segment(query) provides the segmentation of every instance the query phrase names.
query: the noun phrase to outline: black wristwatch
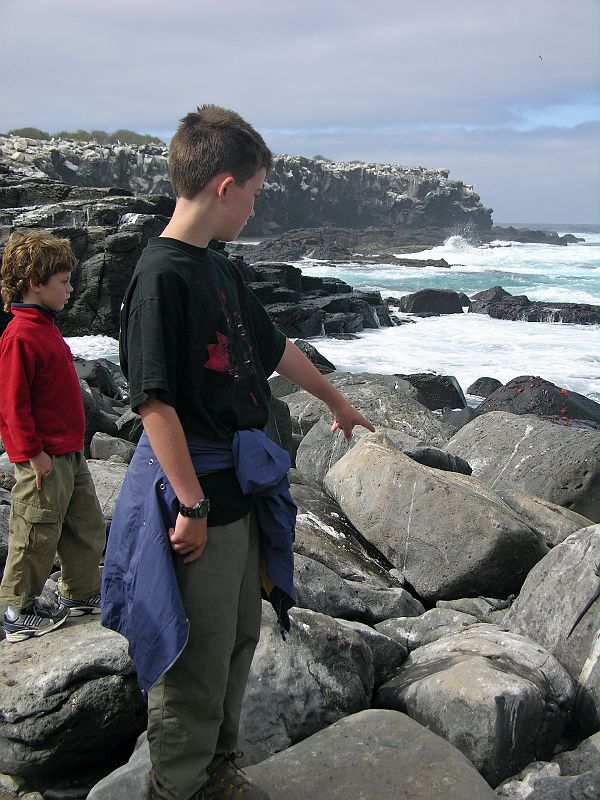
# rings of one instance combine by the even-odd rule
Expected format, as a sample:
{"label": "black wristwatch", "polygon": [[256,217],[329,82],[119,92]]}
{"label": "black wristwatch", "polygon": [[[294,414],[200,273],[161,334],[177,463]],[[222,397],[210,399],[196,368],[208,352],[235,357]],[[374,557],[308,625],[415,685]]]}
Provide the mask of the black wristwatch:
{"label": "black wristwatch", "polygon": [[203,518],[207,516],[210,510],[210,502],[208,498],[203,498],[192,507],[188,507],[179,502],[179,512],[183,517],[198,518]]}

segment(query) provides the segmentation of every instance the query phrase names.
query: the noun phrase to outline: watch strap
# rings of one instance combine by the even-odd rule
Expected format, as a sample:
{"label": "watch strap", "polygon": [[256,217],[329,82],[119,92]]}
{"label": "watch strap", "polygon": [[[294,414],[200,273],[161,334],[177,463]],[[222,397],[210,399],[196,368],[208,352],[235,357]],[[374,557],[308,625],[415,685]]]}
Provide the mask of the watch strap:
{"label": "watch strap", "polygon": [[207,516],[210,510],[210,502],[208,498],[203,498],[197,502],[194,506],[189,507],[179,502],[179,513],[183,516],[191,518],[203,518]]}

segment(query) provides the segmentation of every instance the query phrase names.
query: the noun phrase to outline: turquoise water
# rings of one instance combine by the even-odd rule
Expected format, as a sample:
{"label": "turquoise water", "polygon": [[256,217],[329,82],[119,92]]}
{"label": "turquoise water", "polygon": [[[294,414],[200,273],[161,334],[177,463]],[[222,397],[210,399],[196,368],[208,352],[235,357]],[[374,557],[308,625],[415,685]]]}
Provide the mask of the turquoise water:
{"label": "turquoise water", "polygon": [[572,302],[600,304],[600,228],[598,233],[585,233],[585,243],[560,246],[498,242],[495,247],[475,246],[459,236],[450,237],[442,246],[410,255],[410,259],[446,259],[451,268],[419,268],[380,264],[366,265],[358,262],[330,265],[307,259],[297,263],[306,274],[338,277],[357,288],[378,289],[386,296],[399,296],[426,288],[445,288],[465,292],[468,296],[499,284],[512,294],[526,294],[530,299],[551,302]]}
{"label": "turquoise water", "polygon": [[[369,371],[387,374],[399,373],[436,372],[455,376],[464,390],[479,376],[491,376],[505,382],[519,375],[539,375],[559,385],[600,402],[600,325],[589,326],[495,320],[480,314],[460,314],[426,318],[412,318],[411,323],[397,327],[366,331],[349,341],[320,337],[311,342],[340,369],[356,372]],[[416,258],[445,258],[451,265],[450,269],[422,268],[404,268],[382,265],[366,266],[359,263],[330,265],[308,260],[296,263],[307,274],[339,277],[357,288],[379,289],[385,297],[396,297],[428,287],[457,289],[469,295],[499,284],[512,293],[528,295],[532,300],[600,304],[600,226],[593,231],[581,232],[587,242],[568,246],[505,244],[499,248],[476,247],[460,237],[452,237],[440,247],[409,256]],[[87,358],[106,357],[118,361],[117,341],[105,337],[79,337],[68,339],[74,353]],[[559,233],[572,232],[579,236],[578,230],[557,228]]]}

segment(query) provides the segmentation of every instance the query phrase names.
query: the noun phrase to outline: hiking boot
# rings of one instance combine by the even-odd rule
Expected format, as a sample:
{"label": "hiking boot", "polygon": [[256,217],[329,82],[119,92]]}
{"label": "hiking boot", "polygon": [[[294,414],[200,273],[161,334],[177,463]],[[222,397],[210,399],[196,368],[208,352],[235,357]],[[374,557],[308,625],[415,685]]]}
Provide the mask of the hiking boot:
{"label": "hiking boot", "polygon": [[68,609],[72,617],[93,614],[101,614],[100,595],[92,596],[82,600],[74,600],[66,598],[59,594],[58,599],[59,603],[64,607]]}
{"label": "hiking boot", "polygon": [[270,800],[269,795],[262,789],[253,783],[250,779],[235,763],[235,758],[240,758],[243,753],[229,753],[209,774],[209,778],[193,800]]}
{"label": "hiking boot", "polygon": [[5,612],[2,622],[7,642],[18,642],[34,637],[39,637],[54,630],[64,623],[69,615],[69,609],[61,608],[54,612],[42,608],[35,600],[31,605],[21,610],[16,620],[11,621]]}

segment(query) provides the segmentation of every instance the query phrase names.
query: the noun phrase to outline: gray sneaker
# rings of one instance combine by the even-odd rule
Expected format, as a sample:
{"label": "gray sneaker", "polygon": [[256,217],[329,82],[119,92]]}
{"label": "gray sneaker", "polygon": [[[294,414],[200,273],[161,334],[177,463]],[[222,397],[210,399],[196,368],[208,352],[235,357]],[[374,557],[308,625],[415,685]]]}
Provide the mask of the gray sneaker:
{"label": "gray sneaker", "polygon": [[7,641],[12,643],[22,641],[34,637],[39,637],[54,630],[64,623],[69,615],[69,610],[65,608],[60,608],[55,612],[42,608],[35,600],[31,605],[21,611],[16,620],[12,621],[4,614],[2,624]]}
{"label": "gray sneaker", "polygon": [[82,600],[75,600],[66,598],[59,594],[58,600],[61,605],[69,610],[71,617],[94,614],[96,615],[101,613],[100,595],[93,596]]}
{"label": "gray sneaker", "polygon": [[209,774],[209,779],[194,798],[194,800],[270,800],[269,794],[252,782],[248,776],[237,766],[234,759],[242,757],[243,753],[229,753]]}

